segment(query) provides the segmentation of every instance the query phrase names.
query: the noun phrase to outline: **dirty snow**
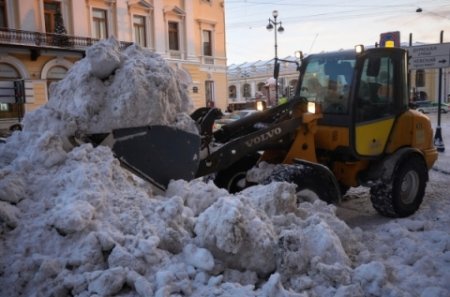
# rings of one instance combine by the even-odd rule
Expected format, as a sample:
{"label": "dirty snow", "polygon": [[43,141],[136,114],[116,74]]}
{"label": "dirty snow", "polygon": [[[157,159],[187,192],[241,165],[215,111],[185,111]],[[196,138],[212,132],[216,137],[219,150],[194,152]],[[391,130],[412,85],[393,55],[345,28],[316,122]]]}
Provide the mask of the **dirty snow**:
{"label": "dirty snow", "polygon": [[[48,104],[24,118],[24,131],[14,133],[0,149],[0,296],[336,296],[450,296],[450,203],[448,191],[450,156],[449,152],[442,153],[430,177],[423,205],[417,213],[406,219],[388,219],[378,216],[370,206],[367,189],[352,189],[339,206],[328,205],[320,200],[306,201],[296,205],[295,187],[286,183],[275,183],[253,187],[233,196],[211,182],[174,180],[164,194],[157,194],[145,183],[121,168],[109,149],[86,144],[72,148],[65,139],[75,133],[107,132],[114,128],[151,124],[173,125],[195,133],[195,127],[188,116],[192,106],[185,87],[179,84],[176,74],[160,57],[136,46],[119,51],[117,41],[111,39],[98,43],[88,50],[86,58],[78,62],[69,72],[66,78],[53,86]],[[450,117],[444,114],[443,125],[444,141],[450,145]]]}

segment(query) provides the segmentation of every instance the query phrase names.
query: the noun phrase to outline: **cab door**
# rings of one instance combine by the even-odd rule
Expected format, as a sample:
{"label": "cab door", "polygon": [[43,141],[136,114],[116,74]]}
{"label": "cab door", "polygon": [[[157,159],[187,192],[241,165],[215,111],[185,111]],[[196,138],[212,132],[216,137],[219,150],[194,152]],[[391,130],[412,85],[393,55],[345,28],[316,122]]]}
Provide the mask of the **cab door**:
{"label": "cab door", "polygon": [[404,109],[404,90],[406,87],[406,81],[402,78],[405,71],[404,62],[400,53],[392,49],[380,49],[376,52],[372,52],[365,54],[359,62],[358,78],[354,92],[353,116],[352,143],[355,154],[361,157],[373,157],[380,156],[384,152],[396,118]]}

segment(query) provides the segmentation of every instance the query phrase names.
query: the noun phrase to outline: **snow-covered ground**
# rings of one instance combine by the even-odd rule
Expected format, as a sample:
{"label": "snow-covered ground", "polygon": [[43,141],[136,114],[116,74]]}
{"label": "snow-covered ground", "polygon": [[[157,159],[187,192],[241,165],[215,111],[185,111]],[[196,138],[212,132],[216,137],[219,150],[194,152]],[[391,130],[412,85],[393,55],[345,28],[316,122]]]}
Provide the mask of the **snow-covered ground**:
{"label": "snow-covered ground", "polygon": [[448,189],[450,165],[450,115],[443,115],[442,130],[447,151],[441,154],[430,175],[425,199],[419,211],[410,217],[402,219],[389,219],[379,216],[371,207],[366,188],[351,189],[340,206],[328,205],[321,201],[306,201],[297,206],[294,186],[286,183],[277,183],[249,188],[238,194],[231,195],[210,182],[173,180],[164,194],[157,194],[145,183],[121,168],[109,149],[88,144],[74,147],[65,139],[75,133],[107,132],[112,128],[156,123],[175,126],[193,132],[195,128],[188,115],[191,105],[185,87],[179,84],[175,72],[158,56],[134,46],[121,53],[113,39],[95,45],[87,52],[87,56],[72,68],[65,79],[54,85],[49,103],[24,118],[24,131],[14,133],[0,149],[0,296],[419,296],[423,297],[450,296],[450,202]]}

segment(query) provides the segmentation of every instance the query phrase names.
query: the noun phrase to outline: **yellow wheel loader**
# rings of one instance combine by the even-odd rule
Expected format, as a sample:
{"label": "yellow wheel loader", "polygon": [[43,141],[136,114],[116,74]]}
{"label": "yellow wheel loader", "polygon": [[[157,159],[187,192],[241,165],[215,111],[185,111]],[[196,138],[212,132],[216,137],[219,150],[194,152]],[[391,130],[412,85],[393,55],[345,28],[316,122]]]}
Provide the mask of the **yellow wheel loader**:
{"label": "yellow wheel loader", "polygon": [[342,51],[310,55],[303,59],[299,68],[300,72],[295,94],[288,102],[230,123],[213,132],[212,127],[214,122],[221,114],[218,109],[202,108],[197,110],[190,116],[198,123],[199,135],[164,126],[150,126],[119,129],[102,135],[89,135],[88,140],[94,143],[109,145],[125,167],[163,190],[172,179],[192,179],[205,176],[213,176],[216,185],[226,188],[232,193],[250,185],[245,180],[245,174],[251,168],[262,161],[276,165],[265,182],[284,181],[295,183],[299,191],[307,189],[316,193],[318,197],[330,203],[338,201],[348,188],[362,185],[369,187],[373,206],[382,215],[393,217],[404,217],[412,214],[420,207],[424,194],[429,171],[439,155],[433,145],[433,132],[429,119],[422,114],[409,108],[408,69],[407,52],[399,48],[372,48],[364,51]]}

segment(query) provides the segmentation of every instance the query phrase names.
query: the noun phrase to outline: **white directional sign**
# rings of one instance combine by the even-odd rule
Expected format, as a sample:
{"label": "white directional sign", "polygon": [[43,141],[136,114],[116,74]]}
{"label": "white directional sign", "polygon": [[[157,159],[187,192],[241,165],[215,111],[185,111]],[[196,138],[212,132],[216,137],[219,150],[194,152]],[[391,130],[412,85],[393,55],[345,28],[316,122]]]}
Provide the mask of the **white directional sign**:
{"label": "white directional sign", "polygon": [[438,44],[432,44],[420,46],[409,47],[408,50],[410,58],[409,63],[409,69],[420,69],[443,68],[450,67],[450,43],[440,43]]}

